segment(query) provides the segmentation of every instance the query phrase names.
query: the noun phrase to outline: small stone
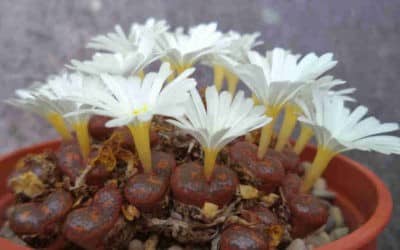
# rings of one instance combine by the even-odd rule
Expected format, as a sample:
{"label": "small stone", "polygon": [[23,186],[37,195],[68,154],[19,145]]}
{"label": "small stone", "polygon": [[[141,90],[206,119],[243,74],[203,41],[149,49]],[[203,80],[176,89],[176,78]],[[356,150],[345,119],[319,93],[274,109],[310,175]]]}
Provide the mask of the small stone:
{"label": "small stone", "polygon": [[329,234],[331,239],[334,240],[336,240],[348,234],[349,232],[349,228],[345,227],[340,227],[335,229]]}
{"label": "small stone", "polygon": [[124,216],[128,221],[132,221],[140,217],[140,212],[136,207],[131,205],[127,205],[122,207],[122,211]]}
{"label": "small stone", "polygon": [[309,162],[302,162],[301,165],[304,169],[306,171],[310,168],[312,164]]}
{"label": "small stone", "polygon": [[142,241],[135,239],[131,241],[130,240],[129,247],[128,249],[131,250],[142,250],[144,249],[144,245]]}
{"label": "small stone", "polygon": [[9,180],[9,185],[13,190],[16,194],[22,193],[27,196],[31,198],[34,198],[42,194],[45,190],[45,186],[44,184],[35,173],[31,171],[27,171],[27,172],[21,174]]}
{"label": "small stone", "polygon": [[244,199],[253,199],[258,198],[259,194],[259,190],[254,187],[249,185],[239,185],[239,189],[241,197]]}
{"label": "small stone", "polygon": [[327,223],[325,225],[325,231],[329,233],[330,232],[334,229],[336,228],[336,223],[334,217],[330,214],[328,217]]}
{"label": "small stone", "polygon": [[335,227],[343,227],[344,225],[344,218],[340,208],[336,206],[331,206],[329,210],[330,217],[334,217],[333,218],[335,222]]}
{"label": "small stone", "polygon": [[182,247],[177,245],[174,245],[170,247],[169,246],[168,250],[183,250],[183,248]]}
{"label": "small stone", "polygon": [[205,202],[201,211],[202,214],[208,219],[212,219],[217,215],[219,211],[218,209],[218,205],[209,202]]}
{"label": "small stone", "polygon": [[142,249],[147,250],[156,250],[157,248],[157,246],[159,239],[158,235],[152,234],[154,235],[152,235],[146,240],[144,244],[144,248]]}
{"label": "small stone", "polygon": [[313,195],[317,197],[322,199],[331,200],[335,198],[336,197],[335,193],[331,192],[332,191],[318,189],[314,189],[312,192]]}
{"label": "small stone", "polygon": [[274,193],[271,193],[269,194],[261,197],[261,199],[264,203],[265,201],[265,203],[267,207],[271,207],[280,197],[280,196]]}
{"label": "small stone", "polygon": [[296,239],[292,241],[290,245],[285,249],[287,250],[308,250],[308,249],[304,241],[305,240],[298,239]]}
{"label": "small stone", "polygon": [[325,179],[323,178],[319,178],[315,183],[313,188],[317,190],[326,190],[327,188],[327,184]]}
{"label": "small stone", "polygon": [[316,247],[326,244],[332,241],[329,235],[325,232],[323,232],[309,236],[305,239],[306,244],[310,244]]}

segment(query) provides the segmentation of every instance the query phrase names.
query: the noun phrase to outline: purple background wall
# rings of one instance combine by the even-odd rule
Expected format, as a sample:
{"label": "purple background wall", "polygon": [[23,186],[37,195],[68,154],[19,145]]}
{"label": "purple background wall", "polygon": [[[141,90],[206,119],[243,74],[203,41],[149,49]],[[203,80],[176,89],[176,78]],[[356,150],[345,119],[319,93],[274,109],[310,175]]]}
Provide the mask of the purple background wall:
{"label": "purple background wall", "polygon": [[[261,31],[265,44],[258,48],[263,51],[274,46],[282,46],[300,53],[314,51],[318,53],[333,52],[339,63],[333,73],[339,78],[347,80],[350,86],[358,88],[355,96],[359,102],[368,106],[372,114],[385,121],[400,121],[399,99],[400,89],[400,51],[398,47],[400,43],[400,0],[346,0],[326,1],[284,0],[276,1],[214,0],[172,1],[160,0],[156,1],[70,0],[0,0],[0,99],[10,97],[15,89],[27,86],[34,80],[42,80],[49,74],[58,72],[71,58],[87,59],[91,52],[84,49],[85,44],[93,35],[110,31],[117,22],[127,29],[131,22],[137,21],[141,22],[150,16],[167,19],[172,26],[181,25],[188,26],[201,22],[218,21],[220,28],[224,30],[234,29],[243,32]],[[0,103],[0,152],[4,152],[36,142],[55,137],[55,133],[43,122],[33,115],[8,107]],[[387,184],[391,190],[395,201],[395,212],[389,227],[380,238],[380,249],[400,249],[400,215],[399,196],[400,156],[385,156],[373,153],[351,152],[350,156],[372,168]],[[208,82],[206,77],[202,82]]]}

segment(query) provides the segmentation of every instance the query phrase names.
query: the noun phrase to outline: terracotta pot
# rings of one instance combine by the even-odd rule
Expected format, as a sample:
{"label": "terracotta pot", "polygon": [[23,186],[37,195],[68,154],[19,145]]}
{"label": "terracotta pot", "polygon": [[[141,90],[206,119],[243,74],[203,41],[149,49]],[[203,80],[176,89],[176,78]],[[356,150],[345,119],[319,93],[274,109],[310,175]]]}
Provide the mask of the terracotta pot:
{"label": "terracotta pot", "polygon": [[[364,166],[344,156],[338,156],[333,159],[325,173],[329,188],[337,193],[337,204],[342,208],[346,222],[353,231],[347,236],[318,248],[319,250],[354,249],[362,249],[369,250],[376,249],[376,239],[389,221],[393,206],[391,196],[388,190],[379,178]],[[29,153],[35,153],[40,152],[46,149],[55,149],[59,146],[60,142],[56,140],[47,142],[18,150],[0,157],[0,213],[2,214],[0,222],[4,221],[4,213],[7,207],[12,201],[13,197],[6,188],[6,179],[11,172],[17,160],[21,157]],[[0,238],[0,243],[1,249],[16,250],[25,250],[30,249],[12,243],[4,239]],[[309,145],[301,156],[302,160],[312,160],[315,154],[315,148]]]}

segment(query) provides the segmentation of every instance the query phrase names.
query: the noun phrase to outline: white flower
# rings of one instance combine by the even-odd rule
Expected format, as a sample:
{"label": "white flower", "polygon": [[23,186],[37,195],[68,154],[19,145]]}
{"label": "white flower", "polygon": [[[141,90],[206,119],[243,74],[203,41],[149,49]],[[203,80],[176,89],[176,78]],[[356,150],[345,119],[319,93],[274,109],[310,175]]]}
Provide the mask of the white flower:
{"label": "white flower", "polygon": [[265,58],[253,50],[248,53],[250,64],[238,65],[235,70],[239,76],[244,82],[253,92],[260,101],[269,106],[282,106],[296,95],[299,90],[307,84],[315,80],[325,72],[335,66],[337,62],[332,60],[332,54],[328,53],[319,57],[312,53],[306,55],[298,62],[300,55],[293,54],[289,51],[284,50],[280,48],[276,48],[271,51],[267,51]]}
{"label": "white flower", "polygon": [[234,31],[230,31],[224,35],[226,38],[228,46],[225,48],[216,51],[206,56],[202,60],[202,62],[207,65],[213,66],[214,65],[220,65],[226,68],[231,69],[235,66],[239,64],[243,64],[250,63],[247,56],[248,52],[258,45],[262,44],[262,42],[256,40],[261,34],[257,32],[249,34],[245,34],[241,35],[240,33]]}
{"label": "white flower", "polygon": [[38,87],[36,83],[34,85],[27,89],[19,89],[15,91],[16,98],[11,98],[5,101],[7,103],[14,106],[28,111],[44,117],[48,114],[52,112],[58,112],[59,108],[58,109],[57,104],[45,96],[39,95],[35,92]]}
{"label": "white flower", "polygon": [[95,107],[84,112],[91,112],[106,116],[113,117],[106,125],[109,127],[114,127],[150,121],[154,115],[162,115],[174,117],[182,115],[184,111],[184,104],[189,97],[188,91],[196,86],[195,80],[187,77],[193,73],[194,69],[189,69],[185,71],[170,83],[164,87],[165,80],[172,72],[168,63],[163,63],[158,73],[152,72],[146,74],[143,80],[138,77],[131,77],[113,76],[106,74],[100,75],[105,85],[99,92],[103,92],[100,95],[80,96],[75,97],[75,100]]}
{"label": "white flower", "polygon": [[123,54],[139,50],[139,51],[143,51],[143,48],[141,49],[137,48],[141,46],[152,47],[153,43],[148,46],[147,42],[148,43],[155,39],[160,35],[167,31],[169,27],[164,20],[157,21],[153,18],[149,18],[144,24],[133,23],[130,30],[130,33],[127,35],[119,25],[115,26],[115,32],[111,32],[105,35],[101,35],[94,37],[88,45],[89,48],[116,53],[121,53]]}
{"label": "white flower", "polygon": [[105,73],[116,75],[122,75],[126,76],[131,75],[136,75],[147,66],[158,58],[157,56],[153,55],[145,55],[138,51],[136,52],[128,52],[125,54],[117,53],[113,54],[105,53],[96,53],[93,57],[91,61],[84,61],[72,60],[71,65],[67,65],[68,68],[76,70],[85,73],[90,74],[97,75]]}
{"label": "white flower", "polygon": [[[71,100],[67,96],[74,95],[87,96],[98,95],[98,90],[101,86],[101,82],[98,78],[90,77],[79,74],[65,74],[58,76],[51,76],[45,84],[36,85],[26,90],[17,90],[16,95],[20,98],[9,100],[8,103],[31,111],[38,114],[48,121],[66,141],[72,139],[71,133],[71,129],[75,130],[82,154],[86,158],[90,150],[90,139],[87,130],[88,114],[79,112],[83,109],[88,107],[84,104]],[[71,113],[75,113],[75,115],[66,117],[65,116]]]}
{"label": "white flower", "polygon": [[148,19],[145,24],[132,24],[129,35],[126,35],[120,26],[115,26],[115,32],[94,37],[87,47],[112,53],[96,53],[93,57],[91,61],[84,61],[72,60],[71,65],[67,67],[89,74],[99,74],[106,73],[116,75],[122,75],[137,74],[147,66],[156,60],[159,59],[162,54],[155,50],[156,41],[157,37],[164,33],[168,28],[165,21],[156,21],[153,19]]}
{"label": "white flower", "polygon": [[[44,117],[54,113],[62,116],[69,113],[79,110],[81,108],[82,104],[69,100],[67,97],[74,94],[87,95],[95,94],[98,87],[97,87],[100,82],[95,78],[89,77],[85,77],[80,74],[65,74],[59,75],[54,75],[49,77],[45,83],[36,83],[27,89],[20,89],[15,92],[18,98],[10,99],[5,102],[32,112]],[[73,117],[66,120],[72,121]]]}
{"label": "white flower", "polygon": [[157,41],[158,49],[161,51],[166,51],[163,59],[169,62],[176,68],[180,67],[182,68],[194,65],[202,57],[214,52],[227,46],[227,40],[222,33],[217,30],[217,23],[210,23],[208,24],[201,24],[189,29],[188,34],[183,33],[183,29],[179,28],[174,32],[168,32],[161,34]]}
{"label": "white flower", "polygon": [[300,101],[308,102],[312,102],[313,96],[313,91],[317,91],[322,94],[329,96],[336,96],[342,98],[346,101],[356,101],[353,97],[347,95],[354,93],[355,88],[347,88],[335,90],[334,88],[341,85],[346,83],[346,81],[339,79],[334,79],[334,76],[328,75],[321,77],[305,87],[301,89],[297,98]]}
{"label": "white flower", "polygon": [[344,102],[343,98],[337,97],[331,97],[329,98],[325,95],[321,95],[317,92],[314,92],[313,97],[314,108],[303,106],[304,116],[299,118],[299,120],[313,127],[319,146],[327,148],[334,152],[341,152],[354,149],[369,151],[373,150],[381,153],[388,154],[393,153],[400,154],[400,138],[395,136],[385,135],[380,134],[398,130],[400,126],[396,123],[381,123],[374,117],[363,118],[366,114],[368,110],[365,106],[359,106],[352,112],[344,106]]}
{"label": "white flower", "polygon": [[251,131],[260,128],[272,120],[264,115],[265,109],[263,106],[254,106],[253,101],[249,98],[244,98],[244,91],[239,91],[233,99],[229,92],[223,91],[219,95],[214,85],[213,87],[207,87],[205,96],[207,108],[205,108],[201,98],[197,90],[191,90],[191,98],[186,105],[185,117],[180,117],[175,120],[169,120],[169,122],[182,129],[193,136],[204,148],[208,149],[219,150],[234,139]]}
{"label": "white flower", "polygon": [[[78,113],[82,109],[87,109],[87,104],[79,102],[70,99],[71,96],[81,96],[86,98],[93,95],[99,96],[103,93],[99,90],[104,87],[101,81],[98,77],[85,76],[78,73],[71,74],[65,73],[61,75],[52,77],[48,79],[47,83],[37,90],[37,96],[44,96],[56,104],[59,109],[58,112],[64,116],[72,112]],[[78,120],[88,120],[88,114],[80,114],[75,116],[69,116],[65,117],[70,124],[74,124]]]}

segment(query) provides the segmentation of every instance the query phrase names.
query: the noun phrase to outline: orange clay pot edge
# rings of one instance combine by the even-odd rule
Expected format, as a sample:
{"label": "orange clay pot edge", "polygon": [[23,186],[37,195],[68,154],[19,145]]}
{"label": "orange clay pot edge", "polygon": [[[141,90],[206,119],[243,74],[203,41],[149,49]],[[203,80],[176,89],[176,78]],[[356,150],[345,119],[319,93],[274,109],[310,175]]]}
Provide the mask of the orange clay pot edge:
{"label": "orange clay pot edge", "polygon": [[[354,168],[368,179],[372,183],[376,190],[377,194],[377,205],[374,212],[366,222],[348,235],[340,239],[316,249],[321,250],[348,249],[361,249],[367,246],[373,247],[369,249],[375,249],[373,246],[377,238],[389,221],[392,214],[393,204],[390,192],[381,180],[371,171],[366,167],[342,155],[339,155],[334,158]],[[59,146],[61,140],[52,140],[17,150],[0,156],[0,165],[6,161],[8,161],[13,158],[18,158],[26,154],[33,152],[39,152],[45,149],[53,149]],[[17,245],[3,238],[0,238],[0,246],[3,248],[13,250],[28,250],[29,248]],[[3,194],[5,190],[0,190],[2,197],[0,197],[0,208],[9,200],[11,196],[6,194]],[[308,145],[308,151],[315,153],[315,147]]]}
{"label": "orange clay pot edge", "polygon": [[[376,239],[383,230],[390,220],[393,208],[393,203],[391,195],[388,189],[378,176],[366,167],[359,163],[349,158],[342,155],[337,155],[335,158],[356,169],[370,181],[372,182],[376,192],[377,192],[377,198],[375,210],[368,220],[361,226],[346,236],[316,249],[319,250],[348,249],[368,248],[373,249],[377,247],[368,244],[376,244]],[[313,146],[308,145],[307,147],[315,149]]]}

